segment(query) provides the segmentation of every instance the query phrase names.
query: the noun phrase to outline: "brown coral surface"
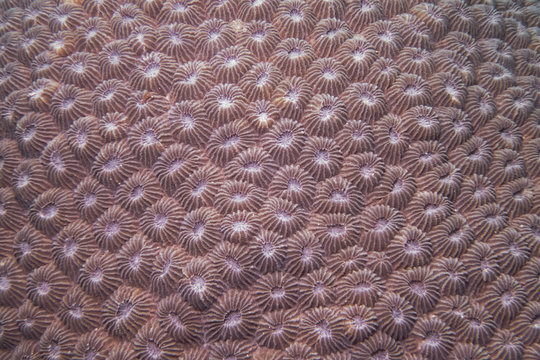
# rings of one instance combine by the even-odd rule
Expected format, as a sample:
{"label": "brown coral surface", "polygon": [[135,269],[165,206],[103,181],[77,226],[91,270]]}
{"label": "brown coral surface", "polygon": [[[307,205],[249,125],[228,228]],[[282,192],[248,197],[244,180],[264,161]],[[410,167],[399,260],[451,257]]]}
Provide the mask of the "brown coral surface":
{"label": "brown coral surface", "polygon": [[539,0],[207,0],[0,0],[0,359],[199,360],[539,359],[540,349],[540,4]]}

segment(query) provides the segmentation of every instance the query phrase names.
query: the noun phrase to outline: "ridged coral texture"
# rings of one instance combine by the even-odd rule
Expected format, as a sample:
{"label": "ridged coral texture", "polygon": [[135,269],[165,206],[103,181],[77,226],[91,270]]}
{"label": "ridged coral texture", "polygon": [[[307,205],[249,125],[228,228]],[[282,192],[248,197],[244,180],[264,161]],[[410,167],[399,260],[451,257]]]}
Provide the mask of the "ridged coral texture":
{"label": "ridged coral texture", "polygon": [[67,360],[217,360],[540,359],[540,3],[536,0],[175,0],[0,0],[0,359]]}

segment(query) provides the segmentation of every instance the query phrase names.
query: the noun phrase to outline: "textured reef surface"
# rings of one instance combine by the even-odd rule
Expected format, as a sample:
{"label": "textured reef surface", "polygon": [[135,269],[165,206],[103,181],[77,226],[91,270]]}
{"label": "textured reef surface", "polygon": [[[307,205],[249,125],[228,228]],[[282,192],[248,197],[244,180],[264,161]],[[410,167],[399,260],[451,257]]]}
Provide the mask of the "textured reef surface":
{"label": "textured reef surface", "polygon": [[89,360],[345,360],[540,359],[540,2],[526,0],[175,0],[0,0],[0,359]]}

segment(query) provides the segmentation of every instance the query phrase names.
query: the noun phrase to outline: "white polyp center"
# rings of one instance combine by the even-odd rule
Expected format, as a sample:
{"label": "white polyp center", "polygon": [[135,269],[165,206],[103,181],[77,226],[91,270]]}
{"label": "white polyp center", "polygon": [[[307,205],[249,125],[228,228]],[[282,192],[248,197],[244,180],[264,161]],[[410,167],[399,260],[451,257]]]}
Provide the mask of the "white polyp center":
{"label": "white polyp center", "polygon": [[149,78],[154,78],[158,76],[159,76],[160,69],[160,65],[157,63],[150,63],[145,69],[145,76]]}
{"label": "white polyp center", "polygon": [[24,131],[22,137],[24,141],[28,141],[32,139],[37,131],[37,130],[36,126],[32,124],[32,125],[27,126]]}
{"label": "white polyp center", "polygon": [[367,106],[371,106],[375,104],[376,103],[375,98],[372,94],[367,93],[363,93],[359,95],[359,99],[363,104]]}
{"label": "white polyp center", "polygon": [[10,286],[9,279],[6,277],[8,276],[0,276],[0,291],[4,292],[8,290],[9,290]]}
{"label": "white polyp center", "polygon": [[359,316],[357,316],[352,319],[352,323],[357,330],[361,330],[366,328],[367,326],[367,324],[363,318]]}
{"label": "white polyp center", "polygon": [[228,58],[226,58],[224,63],[226,67],[231,68],[237,66],[239,62],[239,58],[236,56],[232,56]]}
{"label": "white polyp center", "polygon": [[299,99],[300,94],[298,90],[296,89],[291,89],[285,94],[284,99],[290,102],[296,103]]}
{"label": "white polyp center", "polygon": [[193,290],[194,291],[198,293],[202,293],[205,291],[206,287],[206,281],[200,276],[194,276],[191,281],[191,286]]}
{"label": "white polyp center", "polygon": [[289,131],[286,131],[279,135],[277,139],[277,144],[282,147],[287,147],[291,145],[294,138],[293,134]]}
{"label": "white polyp center", "polygon": [[246,162],[243,166],[243,169],[248,172],[252,173],[260,171],[261,167],[260,163],[259,163],[256,161],[248,161],[250,162]]}
{"label": "white polyp center", "polygon": [[117,318],[122,321],[128,319],[130,315],[133,310],[133,305],[129,303],[126,302],[122,302],[118,308],[117,314]]}
{"label": "white polyp center", "polygon": [[154,216],[154,221],[155,227],[162,229],[163,228],[166,226],[168,218],[166,214],[156,214],[155,218]]}
{"label": "white polyp center", "polygon": [[259,43],[264,41],[265,35],[266,35],[264,31],[260,30],[262,31],[256,31],[251,34],[251,38],[255,41],[259,42]]}
{"label": "white polyp center", "polygon": [[271,290],[270,296],[273,298],[282,298],[285,294],[285,290],[280,286],[275,286],[277,287],[273,287]]}
{"label": "white polyp center", "polygon": [[335,190],[330,193],[329,200],[333,202],[337,202],[344,203],[348,201],[347,195],[343,192],[339,190]]}
{"label": "white polyp center", "polygon": [[175,2],[171,7],[173,11],[178,12],[184,12],[188,10],[188,6],[187,5],[184,1],[178,1],[180,2]]}
{"label": "white polyp center", "polygon": [[29,99],[37,99],[42,96],[43,92],[44,92],[44,88],[42,87],[38,88],[37,88],[31,91],[30,91],[28,95]]}
{"label": "white polyp center", "polygon": [[50,292],[51,288],[48,282],[43,281],[38,283],[37,282],[36,287],[37,292],[40,296],[44,296],[46,295]]}
{"label": "white polyp center", "polygon": [[339,33],[339,29],[333,28],[332,29],[328,29],[325,35],[329,38],[334,38]]}
{"label": "white polyp center", "polygon": [[65,170],[65,165],[63,160],[59,152],[57,151],[55,151],[51,156],[50,163],[57,171],[61,171]]}
{"label": "white polyp center", "polygon": [[302,57],[304,55],[304,51],[301,48],[295,47],[293,48],[292,48],[287,52],[289,59],[294,60],[295,60]]}
{"label": "white polyp center", "polygon": [[62,101],[61,108],[63,110],[68,110],[73,107],[74,103],[75,105],[76,99],[73,97],[68,97]]}
{"label": "white polyp center", "polygon": [[22,188],[26,186],[30,183],[30,176],[27,172],[23,172],[25,173],[22,173],[18,176],[16,186],[18,189]]}
{"label": "white polyp center", "polygon": [[93,206],[97,201],[97,197],[96,195],[92,193],[89,193],[84,196],[84,206],[87,207]]}
{"label": "white polyp center", "polygon": [[178,45],[182,43],[182,38],[180,34],[176,33],[170,33],[169,36],[172,44],[177,45]]}
{"label": "white polyp center", "polygon": [[326,122],[330,121],[333,115],[334,111],[332,107],[328,106],[325,106],[321,108],[319,112],[319,117],[321,121]]}
{"label": "white polyp center", "polygon": [[78,245],[75,239],[69,238],[65,241],[63,248],[64,253],[66,257],[71,258],[75,255],[78,249]]}
{"label": "white polyp center", "polygon": [[91,273],[90,277],[90,281],[94,283],[100,283],[103,279],[103,273],[102,269],[98,268]]}
{"label": "white polyp center", "polygon": [[109,237],[112,237],[116,235],[120,232],[120,225],[118,222],[114,221],[105,225],[104,230],[104,234]]}
{"label": "white polyp center", "polygon": [[310,247],[304,247],[301,252],[301,261],[306,262],[312,261],[311,260],[313,256],[313,249]]}
{"label": "white polyp center", "polygon": [[290,191],[294,192],[298,192],[302,191],[302,186],[300,181],[296,179],[292,178],[288,180],[287,185],[287,189]]}
{"label": "white polyp center", "polygon": [[217,100],[219,107],[224,108],[222,109],[227,109],[233,106],[233,100],[228,96],[219,96]]}
{"label": "white polyp center", "polygon": [[362,281],[355,284],[354,288],[355,292],[360,293],[366,293],[371,291],[373,287],[374,286],[370,283],[365,281]]}
{"label": "white polyp center", "polygon": [[91,38],[95,36],[99,33],[99,29],[95,26],[94,26],[89,29],[88,28],[87,38]]}
{"label": "white polyp center", "polygon": [[192,194],[194,196],[199,196],[206,190],[207,186],[207,182],[203,180],[200,180],[194,188],[193,187]]}
{"label": "white polyp center", "polygon": [[241,322],[242,321],[242,317],[241,313],[236,311],[231,311],[233,312],[228,313],[225,318],[224,325],[226,327],[233,327],[238,326]]}
{"label": "white polyp center", "polygon": [[269,120],[269,117],[267,113],[260,113],[257,119],[260,124],[267,124]]}
{"label": "white polyp center", "polygon": [[333,69],[329,68],[325,68],[322,73],[323,78],[330,81],[330,80],[334,80],[337,76],[335,71]]}
{"label": "white polyp center", "polygon": [[193,71],[187,76],[184,82],[190,85],[195,85],[198,79],[199,75],[196,71]]}
{"label": "white polyp center", "polygon": [[232,194],[231,195],[231,200],[236,203],[240,203],[244,202],[248,199],[248,195],[244,193],[237,192]]}
{"label": "white polyp center", "polygon": [[303,15],[301,11],[297,9],[294,9],[290,11],[290,17],[293,22],[299,22],[303,20]]}
{"label": "white polyp center", "polygon": [[332,237],[339,237],[346,233],[346,227],[343,225],[345,224],[332,224],[327,226],[327,233]]}
{"label": "white polyp center", "polygon": [[315,155],[315,162],[317,162],[319,164],[327,164],[330,160],[330,154],[327,150],[323,149],[321,149],[317,151]]}
{"label": "white polyp center", "polygon": [[281,222],[288,222],[292,220],[293,218],[292,214],[284,210],[280,209],[277,209],[275,213],[277,219]]}
{"label": "white polyp center", "polygon": [[114,65],[118,65],[120,62],[120,54],[116,53],[113,53],[109,55],[108,60],[110,64]]}
{"label": "white polyp center", "polygon": [[104,171],[108,171],[111,172],[117,170],[120,166],[121,168],[122,163],[120,159],[115,157],[112,157],[105,163],[103,167]]}
{"label": "white polyp center", "polygon": [[275,247],[273,244],[265,242],[262,246],[262,252],[263,256],[267,258],[271,258],[275,253]]}
{"label": "white polyp center", "polygon": [[150,340],[146,346],[146,351],[150,356],[151,359],[155,359],[156,360],[161,359],[163,355],[163,350],[159,347],[160,346],[153,341],[155,340]]}
{"label": "white polyp center", "polygon": [[427,295],[427,291],[424,284],[422,282],[418,281],[412,281],[410,287],[412,291],[413,292],[418,295],[423,297]]}
{"label": "white polyp center", "polygon": [[201,222],[197,222],[193,227],[192,232],[193,236],[197,238],[201,238],[204,234],[205,230],[205,223]]}
{"label": "white polyp center", "polygon": [[269,78],[269,73],[265,71],[264,71],[257,76],[256,81],[256,85],[259,86],[264,86],[267,82]]}
{"label": "white polyp center", "polygon": [[420,94],[421,93],[421,89],[418,86],[414,85],[407,85],[404,90],[404,93],[407,95],[412,96],[416,96]]}
{"label": "white polyp center", "polygon": [[370,165],[364,165],[359,168],[359,172],[362,177],[367,178],[374,176],[376,171],[374,167]]}
{"label": "white polyp center", "polygon": [[191,129],[195,127],[195,121],[194,117],[190,114],[185,114],[181,117],[180,121],[182,125],[185,129]]}
{"label": "white polyp center", "polygon": [[359,62],[363,61],[366,57],[366,53],[365,51],[361,49],[358,49],[352,52],[352,56],[355,62]]}
{"label": "white polyp center", "polygon": [[402,179],[397,179],[393,185],[392,190],[393,193],[397,193],[402,191],[404,187],[404,183],[403,183]]}
{"label": "white polyp center", "polygon": [[225,148],[233,147],[234,146],[240,141],[240,137],[236,134],[226,138],[222,146]]}
{"label": "white polyp center", "polygon": [[25,256],[31,254],[32,248],[30,243],[26,241],[20,244],[19,248],[23,256]]}
{"label": "white polyp center", "polygon": [[152,129],[148,129],[142,134],[141,138],[141,142],[143,146],[150,146],[156,144],[158,141],[157,137],[155,133]]}
{"label": "white polyp center", "polygon": [[390,226],[390,222],[386,219],[384,218],[380,218],[382,219],[378,219],[373,229],[376,231],[380,232],[384,231]]}
{"label": "white polyp center", "polygon": [[240,272],[242,271],[242,267],[237,260],[232,257],[229,256],[225,258],[225,262],[229,269],[230,269],[235,272]]}
{"label": "white polyp center", "polygon": [[76,305],[72,307],[71,307],[69,311],[70,315],[78,319],[82,318],[84,313],[82,308],[80,306]]}
{"label": "white polyp center", "polygon": [[421,247],[419,243],[415,241],[407,241],[404,246],[404,249],[406,253],[411,254],[416,254],[420,253],[421,249]]}
{"label": "white polyp center", "polygon": [[391,43],[394,39],[393,34],[389,31],[385,31],[380,33],[379,32],[378,36],[380,40],[387,43]]}
{"label": "white polyp center", "polygon": [[332,337],[332,333],[329,324],[325,321],[327,320],[322,320],[316,325],[315,329],[317,332],[320,338],[330,338]]}
{"label": "white polyp center", "polygon": [[57,215],[58,211],[58,207],[54,204],[49,204],[45,206],[44,206],[40,212],[40,217],[44,219],[49,220],[53,218]]}
{"label": "white polyp center", "polygon": [[139,252],[135,252],[129,259],[129,264],[131,269],[136,270],[138,269],[142,261],[141,253]]}
{"label": "white polyp center", "polygon": [[389,131],[389,139],[390,143],[394,144],[399,142],[401,138],[401,136],[399,132],[394,128],[390,128]]}
{"label": "white polyp center", "polygon": [[245,221],[237,221],[232,224],[233,231],[237,233],[246,232],[249,230],[249,223]]}
{"label": "white polyp center", "polygon": [[72,66],[72,70],[77,73],[80,74],[82,74],[84,72],[85,68],[84,63],[81,61],[78,62],[73,64]]}
{"label": "white polyp center", "polygon": [[131,192],[131,200],[134,201],[139,200],[144,194],[144,187],[140,185],[136,185]]}

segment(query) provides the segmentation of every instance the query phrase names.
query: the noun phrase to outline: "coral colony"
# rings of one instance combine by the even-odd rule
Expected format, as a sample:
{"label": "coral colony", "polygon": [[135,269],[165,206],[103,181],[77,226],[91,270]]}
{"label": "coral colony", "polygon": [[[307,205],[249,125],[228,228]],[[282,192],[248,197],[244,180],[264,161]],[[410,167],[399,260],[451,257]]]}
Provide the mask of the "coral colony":
{"label": "coral colony", "polygon": [[540,356],[540,4],[539,0],[161,0],[0,0],[0,360],[465,360],[539,360]]}

